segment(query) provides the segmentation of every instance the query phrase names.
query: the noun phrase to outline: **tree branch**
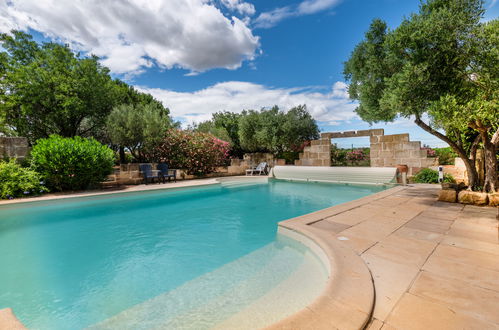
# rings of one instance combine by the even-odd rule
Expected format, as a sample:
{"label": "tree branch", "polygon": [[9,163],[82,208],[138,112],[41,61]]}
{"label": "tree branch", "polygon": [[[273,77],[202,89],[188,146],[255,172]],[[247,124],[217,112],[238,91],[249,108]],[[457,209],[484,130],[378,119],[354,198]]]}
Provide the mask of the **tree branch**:
{"label": "tree branch", "polygon": [[491,139],[491,143],[495,145],[497,147],[499,147],[499,127],[494,134]]}
{"label": "tree branch", "polygon": [[450,139],[445,135],[437,131],[421,120],[419,116],[416,116],[415,123],[424,130],[433,135],[437,137],[447,143],[457,152],[460,157],[464,159],[468,159],[468,158],[462,147]]}
{"label": "tree branch", "polygon": [[470,150],[470,158],[471,160],[476,161],[476,155],[479,143],[481,140],[481,136],[479,133],[475,138],[475,139],[472,144]]}

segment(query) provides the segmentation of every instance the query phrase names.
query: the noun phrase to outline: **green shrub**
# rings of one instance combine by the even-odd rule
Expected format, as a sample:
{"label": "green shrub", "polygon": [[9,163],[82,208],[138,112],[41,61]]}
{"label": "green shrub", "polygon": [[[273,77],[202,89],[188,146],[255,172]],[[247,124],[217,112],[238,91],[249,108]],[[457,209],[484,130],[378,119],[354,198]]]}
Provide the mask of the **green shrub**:
{"label": "green shrub", "polygon": [[49,191],[42,183],[40,174],[30,169],[21,167],[20,165],[16,163],[14,159],[7,161],[0,161],[0,199],[11,199],[16,197],[37,195],[44,192]]}
{"label": "green shrub", "polygon": [[104,180],[107,175],[111,173],[114,160],[114,154],[112,150],[106,146],[91,138],[87,139],[77,136],[73,138],[65,138],[55,135],[53,135],[46,139],[39,139],[31,152],[32,164],[33,168],[39,172],[46,181],[47,186],[51,189],[60,191],[67,190],[80,190],[89,188]]}
{"label": "green shrub", "polygon": [[[419,183],[438,183],[438,171],[427,168],[425,168],[418,172],[414,177],[414,182]],[[444,172],[444,182],[452,183],[455,182],[454,178],[449,174],[445,174]]]}
{"label": "green shrub", "polygon": [[439,164],[442,165],[454,165],[455,159],[455,158],[459,156],[449,147],[444,147],[446,148],[434,148],[436,155],[439,159]]}

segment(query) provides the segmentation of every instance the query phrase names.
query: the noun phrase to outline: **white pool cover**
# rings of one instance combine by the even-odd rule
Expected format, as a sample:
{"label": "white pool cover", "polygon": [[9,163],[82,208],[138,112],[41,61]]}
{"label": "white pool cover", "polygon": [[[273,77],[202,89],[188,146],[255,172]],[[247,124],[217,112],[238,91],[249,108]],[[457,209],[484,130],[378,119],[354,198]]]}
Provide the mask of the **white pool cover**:
{"label": "white pool cover", "polygon": [[330,182],[344,183],[361,184],[379,184],[396,183],[396,167],[331,167],[309,166],[274,166],[272,173],[273,177],[278,179],[297,180],[309,181]]}

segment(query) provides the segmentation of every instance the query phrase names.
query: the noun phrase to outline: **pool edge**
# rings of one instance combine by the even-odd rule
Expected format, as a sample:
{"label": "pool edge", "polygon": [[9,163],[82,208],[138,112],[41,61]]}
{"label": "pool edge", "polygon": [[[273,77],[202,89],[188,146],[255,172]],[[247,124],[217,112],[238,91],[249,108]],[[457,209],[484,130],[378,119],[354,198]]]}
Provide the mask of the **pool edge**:
{"label": "pool edge", "polygon": [[363,329],[367,325],[371,318],[375,302],[375,290],[372,276],[370,270],[360,256],[347,246],[334,238],[331,234],[321,229],[309,225],[323,219],[369,203],[373,201],[393,194],[405,189],[407,187],[397,186],[356,200],[327,208],[298,217],[279,222],[278,226],[298,233],[310,239],[325,254],[328,263],[327,267],[330,271],[329,277],[324,290],[314,301],[302,310],[287,317],[280,321],[265,328],[269,330],[286,329]]}

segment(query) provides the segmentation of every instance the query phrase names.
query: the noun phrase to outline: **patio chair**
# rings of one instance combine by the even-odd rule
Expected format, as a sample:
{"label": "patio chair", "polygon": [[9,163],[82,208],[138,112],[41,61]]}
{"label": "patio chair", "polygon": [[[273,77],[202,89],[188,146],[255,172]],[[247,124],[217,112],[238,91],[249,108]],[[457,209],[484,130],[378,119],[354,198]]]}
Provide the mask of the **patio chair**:
{"label": "patio chair", "polygon": [[176,169],[169,169],[168,164],[164,163],[160,162],[162,163],[158,163],[157,168],[159,171],[159,176],[162,180],[164,184],[165,183],[167,178],[170,182],[172,178],[176,183]]}
{"label": "patio chair", "polygon": [[158,182],[159,184],[159,176],[157,172],[152,170],[152,165],[150,164],[140,164],[139,167],[140,171],[142,174],[144,181],[145,184],[148,184],[149,181],[154,182],[154,180],[155,178]]}
{"label": "patio chair", "polygon": [[259,166],[249,169],[246,170],[246,175],[252,175],[256,174],[261,175],[267,175],[267,170],[268,166],[266,162],[261,162],[261,163],[257,165]]}

